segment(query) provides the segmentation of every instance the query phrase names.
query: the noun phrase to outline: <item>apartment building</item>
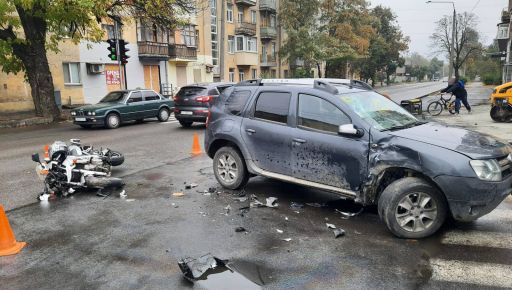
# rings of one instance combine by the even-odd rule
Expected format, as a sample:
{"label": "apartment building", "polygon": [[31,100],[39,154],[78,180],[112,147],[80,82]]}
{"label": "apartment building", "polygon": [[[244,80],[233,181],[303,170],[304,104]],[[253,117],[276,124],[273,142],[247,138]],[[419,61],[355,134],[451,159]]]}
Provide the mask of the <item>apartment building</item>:
{"label": "apartment building", "polygon": [[512,53],[511,49],[512,43],[511,36],[510,38],[512,28],[510,24],[511,20],[512,8],[512,0],[509,0],[508,7],[504,8],[501,13],[501,22],[497,24],[498,30],[497,34],[496,39],[498,45],[499,53],[494,56],[499,57],[504,61],[503,65],[502,80],[503,83],[512,81]]}
{"label": "apartment building", "polygon": [[201,18],[205,31],[210,31],[209,40],[210,40],[214,81],[229,81],[236,82],[248,79],[286,77],[288,73],[288,68],[279,57],[278,53],[283,34],[279,29],[277,13],[279,6],[278,0],[209,0],[208,9],[200,10],[198,18]]}

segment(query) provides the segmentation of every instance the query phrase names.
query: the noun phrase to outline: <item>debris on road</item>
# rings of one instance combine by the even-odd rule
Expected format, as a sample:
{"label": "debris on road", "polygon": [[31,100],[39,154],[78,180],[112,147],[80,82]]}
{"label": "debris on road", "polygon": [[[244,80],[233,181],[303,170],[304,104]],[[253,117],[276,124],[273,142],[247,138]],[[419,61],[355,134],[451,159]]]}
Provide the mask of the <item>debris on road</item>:
{"label": "debris on road", "polygon": [[198,184],[192,183],[191,184],[187,184],[185,185],[185,189],[190,189],[194,188],[198,186]]}
{"label": "debris on road", "polygon": [[252,208],[263,207],[276,208],[278,207],[277,198],[273,197],[270,197],[266,198],[266,202],[265,204],[258,200],[257,196],[253,194],[254,195],[251,195],[252,202],[251,200],[250,207]]}
{"label": "debris on road", "polygon": [[38,199],[41,201],[48,201],[50,196],[50,194],[46,193],[42,193],[44,194],[39,195]]}
{"label": "debris on road", "polygon": [[292,202],[291,201],[290,206],[291,209],[296,211],[297,210],[304,208],[304,204],[296,202]]}
{"label": "debris on road", "polygon": [[236,229],[235,227],[235,232],[247,232],[245,228],[243,227],[237,227]]}
{"label": "debris on road", "polygon": [[288,221],[289,219],[289,218],[285,216],[285,220]]}
{"label": "debris on road", "polygon": [[248,197],[247,196],[244,196],[240,197],[234,197],[233,199],[239,202],[244,202],[248,200]]}
{"label": "debris on road", "polygon": [[289,238],[285,238],[287,239],[281,239],[284,241],[289,242],[293,239]]}
{"label": "debris on road", "polygon": [[311,207],[314,207],[319,208],[327,206],[325,204],[315,203],[307,203],[305,204]]}
{"label": "debris on road", "polygon": [[125,199],[126,202],[131,202],[135,201],[135,199]]}
{"label": "debris on road", "polygon": [[336,226],[334,224],[326,223],[327,228],[332,229],[336,229]]}
{"label": "debris on road", "polygon": [[171,203],[171,204],[174,208],[178,208],[179,206],[175,203]]}
{"label": "debris on road", "polygon": [[178,264],[186,279],[193,282],[200,278],[209,270],[217,268],[219,266],[225,266],[225,262],[221,260],[214,257],[210,254],[208,254],[203,256],[196,259],[190,258],[186,258],[179,260]]}
{"label": "debris on road", "polygon": [[224,208],[225,212],[224,215],[228,216],[231,210],[231,206],[229,205],[228,205]]}
{"label": "debris on road", "polygon": [[215,193],[216,189],[215,187],[210,187],[208,190],[209,193]]}
{"label": "debris on road", "polygon": [[125,190],[122,190],[119,195],[121,198],[127,197],[127,195]]}
{"label": "debris on road", "polygon": [[184,193],[182,192],[174,192],[172,195],[176,197],[180,197],[184,196]]}
{"label": "debris on road", "polygon": [[333,231],[335,238],[341,237],[345,235],[345,231],[342,229],[334,229]]}
{"label": "debris on road", "polygon": [[335,208],[335,212],[340,213],[342,216],[342,218],[348,219],[348,218],[356,216],[360,214],[364,211],[364,208],[362,206],[361,209],[357,212],[346,212],[336,209]]}
{"label": "debris on road", "polygon": [[276,229],[276,231],[280,234],[281,234],[285,231],[278,229]]}

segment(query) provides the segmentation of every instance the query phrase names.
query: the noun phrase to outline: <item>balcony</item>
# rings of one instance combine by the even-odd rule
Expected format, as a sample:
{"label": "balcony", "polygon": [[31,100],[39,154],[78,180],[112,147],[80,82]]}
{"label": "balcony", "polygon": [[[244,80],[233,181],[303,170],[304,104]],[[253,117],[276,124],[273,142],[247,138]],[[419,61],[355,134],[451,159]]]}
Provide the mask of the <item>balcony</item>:
{"label": "balcony", "polygon": [[251,23],[247,22],[237,22],[235,28],[235,33],[237,34],[253,36],[256,35],[256,24]]}
{"label": "balcony", "polygon": [[501,18],[501,22],[505,23],[509,23],[510,21],[511,14],[506,7],[502,12]]}
{"label": "balcony", "polygon": [[277,66],[277,61],[275,56],[264,54],[263,53],[260,57],[260,66],[263,67],[273,67]]}
{"label": "balcony", "polygon": [[146,41],[137,41],[139,59],[144,60],[144,59],[149,60],[161,61],[162,60],[169,60],[168,47],[168,43],[162,43]]}
{"label": "balcony", "polygon": [[240,51],[235,53],[235,57],[236,65],[239,66],[254,66],[258,65],[258,54],[255,52],[248,52]]}
{"label": "balcony", "polygon": [[263,11],[276,12],[276,0],[260,0],[259,5],[259,9]]}
{"label": "balcony", "polygon": [[197,48],[195,47],[189,47],[183,44],[170,44],[168,48],[168,53],[171,59],[175,60],[176,61],[195,61],[197,58]]}
{"label": "balcony", "polygon": [[265,26],[261,26],[260,29],[260,38],[263,39],[275,39],[277,35],[277,31],[275,27]]}
{"label": "balcony", "polygon": [[496,39],[497,39],[498,46],[500,51],[506,51],[509,39],[509,23],[503,23],[498,25],[498,31]]}
{"label": "balcony", "polygon": [[256,5],[256,1],[254,0],[235,0],[235,2],[237,5],[254,6]]}

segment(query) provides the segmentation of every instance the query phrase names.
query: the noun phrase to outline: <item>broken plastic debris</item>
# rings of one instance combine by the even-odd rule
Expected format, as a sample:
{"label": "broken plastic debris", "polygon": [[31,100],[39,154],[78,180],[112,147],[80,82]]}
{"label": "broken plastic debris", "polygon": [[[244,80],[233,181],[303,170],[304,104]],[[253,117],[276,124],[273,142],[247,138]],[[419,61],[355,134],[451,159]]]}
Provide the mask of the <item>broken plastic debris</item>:
{"label": "broken plastic debris", "polygon": [[344,218],[348,218],[356,216],[362,213],[364,209],[362,206],[361,209],[357,212],[344,212],[337,209],[335,209],[335,211],[341,214]]}
{"label": "broken plastic debris", "polygon": [[248,197],[247,196],[244,196],[240,197],[236,197],[232,199],[236,200],[240,202],[244,202],[247,201]]}
{"label": "broken plastic debris", "polygon": [[237,227],[236,229],[235,227],[235,232],[246,232],[246,229],[243,227]]}
{"label": "broken plastic debris", "polygon": [[124,201],[129,202],[135,201],[135,199],[127,199]]}
{"label": "broken plastic debris", "polygon": [[215,187],[210,187],[208,190],[209,193],[215,193],[216,189]]}
{"label": "broken plastic debris", "polygon": [[289,219],[289,218],[285,216],[285,220],[288,221]]}
{"label": "broken plastic debris", "polygon": [[337,238],[345,235],[345,231],[342,229],[334,229],[333,231],[335,238]]}
{"label": "broken plastic debris", "polygon": [[289,242],[293,239],[289,238],[285,238],[287,239],[281,239],[284,241]]}
{"label": "broken plastic debris", "polygon": [[196,259],[189,258],[181,259],[178,264],[185,277],[186,278],[191,281],[194,281],[202,276],[204,273],[210,269],[215,269],[219,265],[225,265],[223,261],[214,257],[210,254],[208,254],[203,256]]}
{"label": "broken plastic debris", "polygon": [[326,223],[327,228],[332,229],[336,229],[336,226],[334,224]]}
{"label": "broken plastic debris", "polygon": [[178,208],[179,206],[175,203],[171,203],[171,204],[174,208]]}
{"label": "broken plastic debris", "polygon": [[250,206],[251,208],[262,207],[276,208],[278,207],[277,198],[273,197],[270,197],[266,198],[266,203],[264,204],[258,200],[257,196],[253,194],[254,195],[251,195],[252,202],[251,200]]}
{"label": "broken plastic debris", "polygon": [[302,209],[304,206],[304,204],[296,202],[291,202],[290,204],[290,208],[294,210]]}
{"label": "broken plastic debris", "polygon": [[225,215],[229,215],[229,214],[231,210],[231,206],[229,205],[228,205],[224,208],[225,212]]}
{"label": "broken plastic debris", "polygon": [[280,234],[281,234],[285,231],[278,229],[276,229],[276,231]]}
{"label": "broken plastic debris", "polygon": [[315,203],[306,203],[306,205],[313,207],[322,208],[320,207],[325,207],[325,204]]}
{"label": "broken plastic debris", "polygon": [[173,196],[177,197],[181,197],[185,195],[184,194],[183,192],[177,192],[173,193]]}
{"label": "broken plastic debris", "polygon": [[125,190],[122,190],[119,195],[121,197],[126,197],[127,195]]}

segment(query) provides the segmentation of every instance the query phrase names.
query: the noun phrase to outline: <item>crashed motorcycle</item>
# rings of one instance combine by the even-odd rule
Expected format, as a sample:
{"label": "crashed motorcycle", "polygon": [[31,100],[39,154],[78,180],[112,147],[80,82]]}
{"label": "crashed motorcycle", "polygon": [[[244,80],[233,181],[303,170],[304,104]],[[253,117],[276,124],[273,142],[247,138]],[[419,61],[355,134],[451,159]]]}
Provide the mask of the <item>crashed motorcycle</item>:
{"label": "crashed motorcycle", "polygon": [[78,189],[101,189],[109,187],[120,187],[124,184],[123,180],[119,178],[111,177],[111,166],[116,166],[124,163],[124,157],[121,153],[107,149],[96,150],[90,146],[81,147],[79,139],[72,139],[69,146],[64,142],[60,141],[56,141],[50,146],[45,146],[45,153],[44,162],[41,162],[38,152],[32,155],[32,160],[38,163],[36,171],[40,179],[44,181],[44,190],[38,199],[46,199],[51,193],[61,196],[66,196]]}

